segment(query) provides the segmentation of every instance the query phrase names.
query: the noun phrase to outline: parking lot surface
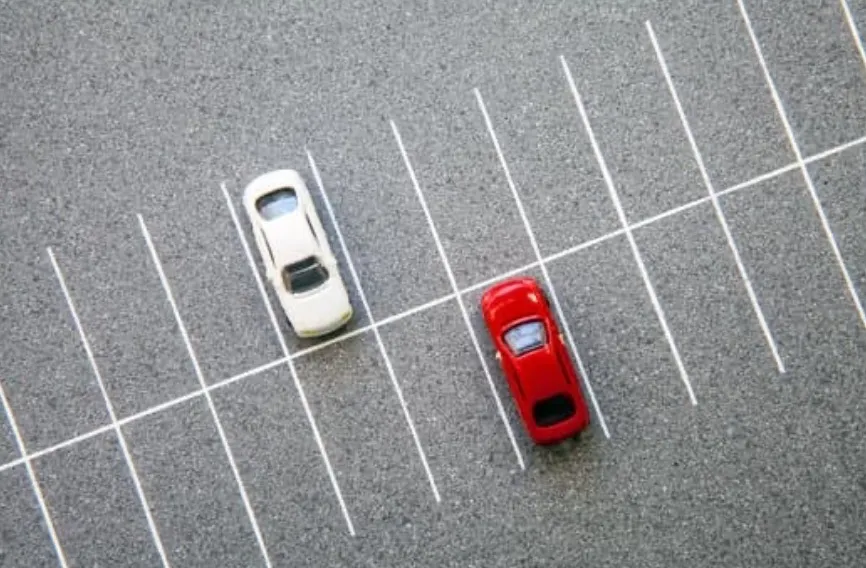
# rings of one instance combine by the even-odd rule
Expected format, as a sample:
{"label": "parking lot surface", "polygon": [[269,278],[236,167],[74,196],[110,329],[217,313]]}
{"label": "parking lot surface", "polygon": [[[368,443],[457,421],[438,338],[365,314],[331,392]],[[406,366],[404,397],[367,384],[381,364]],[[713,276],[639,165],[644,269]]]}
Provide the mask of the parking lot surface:
{"label": "parking lot surface", "polygon": [[[866,553],[866,82],[864,1],[590,2],[376,2],[134,3],[89,0],[71,4],[0,2],[0,238],[0,399],[0,566],[461,566],[855,566]],[[533,275],[548,291],[583,379],[593,423],[579,438],[550,448],[533,447],[519,422],[481,319],[478,302],[485,288],[510,275]],[[299,170],[316,200],[357,314],[346,329],[324,340],[297,340],[266,284],[241,203],[242,188],[257,175],[280,167]]]}

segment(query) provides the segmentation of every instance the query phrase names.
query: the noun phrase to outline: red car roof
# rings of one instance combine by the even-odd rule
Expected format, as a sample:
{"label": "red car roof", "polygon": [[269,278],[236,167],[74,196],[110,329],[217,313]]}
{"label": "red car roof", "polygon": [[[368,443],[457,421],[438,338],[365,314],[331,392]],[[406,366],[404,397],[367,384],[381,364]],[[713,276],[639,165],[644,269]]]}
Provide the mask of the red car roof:
{"label": "red car roof", "polygon": [[[525,395],[533,402],[567,390],[566,375],[558,358],[555,347],[558,331],[547,307],[542,290],[534,279],[525,277],[507,280],[489,289],[482,298],[482,309],[489,328],[503,343],[501,356],[509,358],[517,372],[518,380]],[[544,322],[546,341],[544,346],[519,356],[514,356],[502,339],[503,334],[512,326],[538,318]]]}

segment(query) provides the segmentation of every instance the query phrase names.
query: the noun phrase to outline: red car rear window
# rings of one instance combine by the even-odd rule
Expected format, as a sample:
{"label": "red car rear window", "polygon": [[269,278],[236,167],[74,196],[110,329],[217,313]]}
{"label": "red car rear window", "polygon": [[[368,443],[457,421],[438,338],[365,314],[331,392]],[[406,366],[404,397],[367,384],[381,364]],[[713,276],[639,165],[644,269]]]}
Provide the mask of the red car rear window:
{"label": "red car rear window", "polygon": [[574,402],[571,398],[564,394],[559,394],[552,397],[544,399],[536,403],[533,408],[533,417],[538,425],[544,427],[553,425],[569,418],[575,413],[575,407]]}

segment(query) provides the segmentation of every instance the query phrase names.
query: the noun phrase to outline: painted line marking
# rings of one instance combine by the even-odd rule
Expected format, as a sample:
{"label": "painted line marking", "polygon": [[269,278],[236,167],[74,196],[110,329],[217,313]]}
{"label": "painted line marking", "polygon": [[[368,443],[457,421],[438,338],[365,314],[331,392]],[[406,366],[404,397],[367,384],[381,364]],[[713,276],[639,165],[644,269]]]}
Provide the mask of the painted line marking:
{"label": "painted line marking", "polygon": [[286,359],[282,357],[275,360],[238,374],[208,386],[208,390],[212,391],[219,388],[227,386],[241,380],[275,368],[286,363]]}
{"label": "painted line marking", "polygon": [[83,442],[100,435],[110,432],[114,430],[114,425],[108,424],[96,428],[90,431],[78,435],[38,451],[32,452],[27,456],[28,460],[33,461],[43,456],[77,444]]}
{"label": "painted line marking", "polygon": [[864,68],[866,68],[866,52],[864,49],[863,42],[850,10],[847,0],[839,0],[844,13],[846,20],[859,52]]}
{"label": "painted line marking", "polygon": [[317,445],[325,465],[328,476],[347,525],[350,535],[354,537],[356,533],[331,463],[302,385],[282,333],[279,327],[274,310],[258,270],[246,236],[242,228],[235,208],[224,182],[221,187],[231,217],[236,229],[250,268],[269,316],[271,323],[279,342],[284,355],[284,362],[288,366],[293,382],[301,401],[305,414],[310,425]]}
{"label": "painted line marking", "polygon": [[4,464],[0,465],[0,473],[26,463],[27,460],[24,458],[17,458],[13,460]]}
{"label": "painted line marking", "polygon": [[244,505],[266,566],[271,567],[271,561],[258,523],[238,469],[227,438],[209,391],[184,323],[181,317],[173,294],[148,229],[141,214],[137,214],[141,230],[144,236],[153,261],[165,292],[167,296],[195,371],[197,377],[211,413],[230,466],[234,476]]}
{"label": "painted line marking", "polygon": [[606,421],[598,403],[582,359],[574,341],[570,327],[561,307],[557,293],[550,276],[521,200],[498,140],[485,104],[479,90],[475,88],[474,93],[478,104],[506,177],[507,182],[515,201],[526,231],[550,293],[553,303],[573,356],[576,360],[584,387],[589,395],[596,414],[605,436],[609,439],[610,435]]}
{"label": "painted line marking", "polygon": [[0,381],[0,398],[9,423],[12,429],[14,437],[30,480],[33,491],[37,499],[40,510],[48,531],[56,554],[61,567],[66,568],[67,562],[65,554],[61,546],[50,514],[42,491],[37,479],[31,462],[33,457],[27,454],[27,450],[20,432],[2,383]]}
{"label": "painted line marking", "polygon": [[573,78],[564,56],[560,56],[563,68],[584,126],[586,130],[622,226],[630,245],[637,264],[655,310],[669,344],[683,382],[686,387],[692,405],[696,405],[697,401],[674,339],[668,325],[664,311],[659,301],[640,253],[613,182],[611,175],[601,152]]}
{"label": "painted line marking", "polygon": [[496,389],[488,366],[461,294],[439,235],[412,165],[395,122],[391,119],[390,124],[401,155],[432,234],[437,250],[442,261],[472,343],[482,367],[486,379],[492,394],[501,420],[506,428],[506,432],[516,456],[522,471],[526,469],[525,462],[521,452],[511,425],[508,419],[501,399]]}
{"label": "painted line marking", "polygon": [[[866,143],[866,136],[859,138],[837,146],[828,150],[823,151],[806,158],[802,161],[806,164],[810,164],[814,162],[837,154],[847,150],[861,145]],[[790,169],[796,169],[800,165],[795,162]]]}
{"label": "painted line marking", "polygon": [[724,233],[738,270],[744,283],[747,293],[764,335],[780,373],[785,373],[784,365],[779,355],[777,345],[771,332],[752,286],[751,282],[716,194],[689,124],[663,54],[651,24],[647,19],[646,27],[655,51],[659,63],[694,155],[714,208],[716,215]]}
{"label": "painted line marking", "polygon": [[820,219],[823,229],[830,244],[846,284],[849,294],[854,302],[862,324],[866,328],[866,313],[861,303],[859,295],[850,276],[818,195],[788,119],[783,104],[770,74],[762,51],[746,9],[742,0],[738,0],[738,4],[753,46],[777,109],[786,131],[792,149],[795,155],[813,202],[814,207]]}
{"label": "painted line marking", "polygon": [[[705,196],[694,200],[685,204],[637,222],[631,223],[628,229],[632,230],[645,227],[667,218],[691,209],[700,205],[707,204],[710,200],[710,196]],[[624,234],[625,230],[619,230],[620,234]]]}
{"label": "painted line marking", "polygon": [[447,302],[455,298],[455,294],[448,294],[443,296],[372,323],[341,334],[337,336],[308,347],[296,351],[290,355],[293,360],[315,352],[353,337],[358,336],[366,332],[400,320],[420,312]]}
{"label": "painted line marking", "polygon": [[394,370],[389,356],[382,340],[365,293],[344,239],[329,198],[325,189],[317,166],[310,152],[306,150],[307,156],[316,181],[348,265],[351,274],[359,293],[360,298],[369,321],[378,346],[385,363],[388,374],[398,399],[412,436],[435,498],[436,502],[441,502],[441,497],[418,434]]}
{"label": "painted line marking", "polygon": [[795,162],[792,163],[767,173],[757,176],[746,181],[739,183],[717,193],[717,195],[722,196],[745,189],[747,188],[775,178],[792,171],[799,169],[799,163]]}
{"label": "painted line marking", "polygon": [[[169,401],[152,407],[118,420],[118,425],[122,426],[196,398],[205,392],[201,388]],[[31,453],[27,456],[32,460],[113,430],[115,425],[109,424]],[[717,192],[717,196],[725,196],[754,186],[799,168],[796,162]],[[546,263],[566,257],[572,254],[625,234],[625,229],[620,228],[601,236],[548,256],[543,259]],[[706,203],[711,200],[706,196],[656,215],[631,224],[629,228],[632,230],[644,227]],[[223,387],[259,373],[286,363],[286,356],[207,386],[208,391]],[[382,326],[456,298],[455,294],[449,294],[376,322],[376,326]],[[289,357],[293,360],[371,330],[372,326],[368,325],[309,348],[297,351]],[[866,143],[866,136],[818,153],[802,160],[807,164],[838,154]],[[536,261],[505,273],[501,275],[467,287],[459,291],[460,295],[494,284],[504,278],[538,267],[539,263]],[[0,466],[0,473],[23,464],[28,460],[17,458]]]}
{"label": "painted line marking", "polygon": [[52,249],[48,247],[47,252],[70,312],[106,406],[112,424],[114,428],[134,484],[135,490],[141,503],[150,531],[163,565],[167,568],[170,566],[161,538],[152,514],[150,505],[145,495],[140,479],[123,433],[117,422],[117,418],[94,355],[66,282]]}
{"label": "painted line marking", "polygon": [[[463,288],[459,293],[462,295],[493,285],[507,278],[518,275],[539,267],[539,261],[535,260],[520,267],[508,271],[482,281]],[[547,262],[549,258],[545,258],[544,261]]]}

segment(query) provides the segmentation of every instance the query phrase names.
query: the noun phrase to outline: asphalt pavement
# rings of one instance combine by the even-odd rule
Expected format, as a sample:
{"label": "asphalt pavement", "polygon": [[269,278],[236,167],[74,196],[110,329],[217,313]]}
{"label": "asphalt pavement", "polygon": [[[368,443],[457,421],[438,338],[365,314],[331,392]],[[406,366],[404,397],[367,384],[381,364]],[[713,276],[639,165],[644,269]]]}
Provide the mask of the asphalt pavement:
{"label": "asphalt pavement", "polygon": [[[866,108],[865,1],[843,1],[371,2],[0,2],[0,393],[0,566],[222,567],[283,566],[575,567],[858,566],[866,555]],[[479,297],[492,282],[516,273],[535,276],[554,297],[591,405],[593,425],[579,438],[551,448],[534,447],[522,429],[481,321]],[[281,168],[298,169],[316,198],[357,314],[346,330],[324,340],[296,340],[267,288],[240,200],[244,185],[263,172]]]}

